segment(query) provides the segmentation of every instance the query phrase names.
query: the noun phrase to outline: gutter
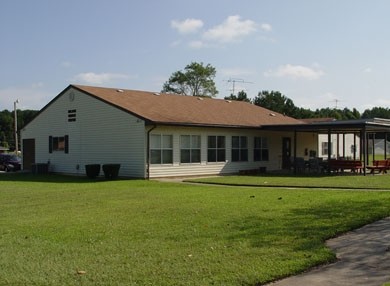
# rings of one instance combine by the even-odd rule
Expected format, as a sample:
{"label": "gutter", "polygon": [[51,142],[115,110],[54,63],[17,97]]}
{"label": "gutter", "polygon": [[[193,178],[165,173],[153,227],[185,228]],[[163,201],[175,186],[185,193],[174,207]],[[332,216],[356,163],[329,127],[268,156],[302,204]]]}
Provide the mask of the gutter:
{"label": "gutter", "polygon": [[151,131],[153,131],[157,126],[158,125],[154,124],[151,129],[150,128],[147,132],[147,152],[146,157],[147,169],[146,168],[147,175],[146,177],[149,181],[150,177],[150,135]]}

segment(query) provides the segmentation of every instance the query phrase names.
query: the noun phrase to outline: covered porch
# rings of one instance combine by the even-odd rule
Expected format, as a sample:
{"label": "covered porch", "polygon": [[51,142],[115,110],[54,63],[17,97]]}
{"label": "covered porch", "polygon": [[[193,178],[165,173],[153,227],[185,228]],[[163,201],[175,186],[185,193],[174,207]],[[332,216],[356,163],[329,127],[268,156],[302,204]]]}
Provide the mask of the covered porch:
{"label": "covered porch", "polygon": [[[330,121],[320,121],[306,122],[301,124],[264,126],[262,129],[276,131],[294,131],[291,159],[295,162],[297,161],[297,149],[303,147],[299,144],[306,144],[297,140],[300,133],[314,133],[318,136],[322,134],[327,136],[327,141],[329,148],[332,148],[332,136],[335,135],[336,141],[334,148],[336,148],[336,153],[332,153],[329,149],[327,155],[322,164],[323,164],[327,172],[331,172],[337,169],[349,169],[359,171],[365,175],[369,172],[373,174],[374,166],[378,163],[375,157],[375,139],[379,138],[383,139],[383,154],[377,158],[386,160],[389,151],[387,141],[388,135],[390,132],[390,119],[372,118],[374,119],[346,120],[338,121],[334,120]],[[353,136],[353,142],[351,150],[351,156],[346,156],[346,148],[345,139],[347,135]],[[293,167],[295,173],[299,171],[299,165],[294,164]],[[378,168],[386,171],[390,165]],[[316,155],[318,155],[320,150],[317,146]],[[351,164],[351,162],[356,162],[356,165]],[[340,164],[339,168],[336,164]]]}

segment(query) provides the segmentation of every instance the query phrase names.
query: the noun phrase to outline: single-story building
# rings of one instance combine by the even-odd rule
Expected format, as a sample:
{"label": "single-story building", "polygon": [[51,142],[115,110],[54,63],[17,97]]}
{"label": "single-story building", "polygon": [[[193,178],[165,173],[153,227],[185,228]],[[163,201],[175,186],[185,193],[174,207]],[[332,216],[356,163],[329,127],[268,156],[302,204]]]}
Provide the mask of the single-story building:
{"label": "single-story building", "polygon": [[[149,178],[236,173],[242,170],[255,170],[260,168],[268,170],[291,169],[291,161],[298,156],[307,159],[319,155],[319,134],[325,134],[330,145],[333,134],[338,134],[342,137],[348,133],[352,134],[355,147],[353,157],[363,159],[364,167],[367,162],[365,154],[369,134],[377,132],[390,132],[390,124],[388,120],[379,119],[367,120],[320,122],[307,123],[246,102],[111,88],[76,85],[69,85],[40,111],[34,119],[21,130],[23,158],[23,169],[30,171],[35,164],[48,163],[50,172],[80,175],[85,174],[85,164],[121,164],[119,176],[128,177]],[[332,158],[329,152],[328,159]]]}
{"label": "single-story building", "polygon": [[[49,163],[50,172],[74,174],[85,174],[84,165],[89,164],[103,164],[116,163],[121,165],[119,176],[146,178],[234,173],[239,171],[263,167],[269,170],[277,170],[290,167],[292,152],[294,131],[261,130],[263,126],[298,124],[303,122],[246,102],[119,89],[76,85],[70,85],[43,108],[34,119],[21,130],[24,169],[30,169],[33,163]],[[304,149],[317,149],[318,139],[310,132],[300,134],[299,140],[306,143],[297,147],[296,155],[309,158]]]}

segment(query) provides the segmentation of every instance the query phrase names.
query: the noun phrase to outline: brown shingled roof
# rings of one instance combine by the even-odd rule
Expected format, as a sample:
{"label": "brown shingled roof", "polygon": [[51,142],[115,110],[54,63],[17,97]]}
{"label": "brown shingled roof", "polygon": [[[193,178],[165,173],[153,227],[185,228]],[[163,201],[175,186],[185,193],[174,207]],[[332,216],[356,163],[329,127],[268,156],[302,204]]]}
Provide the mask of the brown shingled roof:
{"label": "brown shingled roof", "polygon": [[88,86],[72,85],[75,88],[101,100],[153,123],[179,125],[211,126],[232,127],[247,127],[251,128],[277,124],[298,124],[302,122],[293,118],[286,116],[252,104],[240,101],[229,101],[221,99],[205,98],[190,96],[167,94],[162,94],[150,92]]}

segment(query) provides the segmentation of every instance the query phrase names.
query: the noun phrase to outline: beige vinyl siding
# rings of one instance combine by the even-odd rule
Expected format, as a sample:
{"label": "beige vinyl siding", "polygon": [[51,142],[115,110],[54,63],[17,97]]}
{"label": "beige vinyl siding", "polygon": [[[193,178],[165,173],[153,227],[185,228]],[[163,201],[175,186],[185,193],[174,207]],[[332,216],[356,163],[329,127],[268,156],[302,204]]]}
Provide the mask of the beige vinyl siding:
{"label": "beige vinyl siding", "polygon": [[[84,164],[121,164],[119,176],[138,177],[145,177],[145,155],[144,151],[145,141],[145,130],[144,121],[130,114],[76,90],[70,89],[51,104],[36,118],[26,128],[23,132],[23,138],[36,138],[36,163],[50,161],[50,171],[54,172],[76,174],[85,174]],[[49,154],[48,144],[48,136],[64,136],[69,135],[69,154],[58,151]],[[76,122],[68,122],[68,110],[76,110]],[[74,101],[69,100],[69,92],[74,92]]]}
{"label": "beige vinyl siding", "polygon": [[[254,169],[261,167],[265,167],[269,170],[277,170],[281,168],[281,163],[282,137],[289,136],[293,137],[293,133],[287,133],[251,130],[244,130],[236,128],[231,129],[223,128],[206,128],[176,127],[163,127],[159,126],[150,133],[152,134],[173,135],[173,164],[154,164],[150,165],[150,178],[177,176],[191,176],[215,174],[223,174],[236,173],[241,170]],[[201,135],[201,163],[180,163],[180,135]],[[207,162],[207,142],[208,136],[225,136],[226,152],[226,162]],[[231,157],[231,144],[232,136],[247,136],[248,140],[248,162],[232,162]],[[261,137],[266,137],[268,141],[269,151],[269,160],[257,162],[253,161],[254,136]]]}

